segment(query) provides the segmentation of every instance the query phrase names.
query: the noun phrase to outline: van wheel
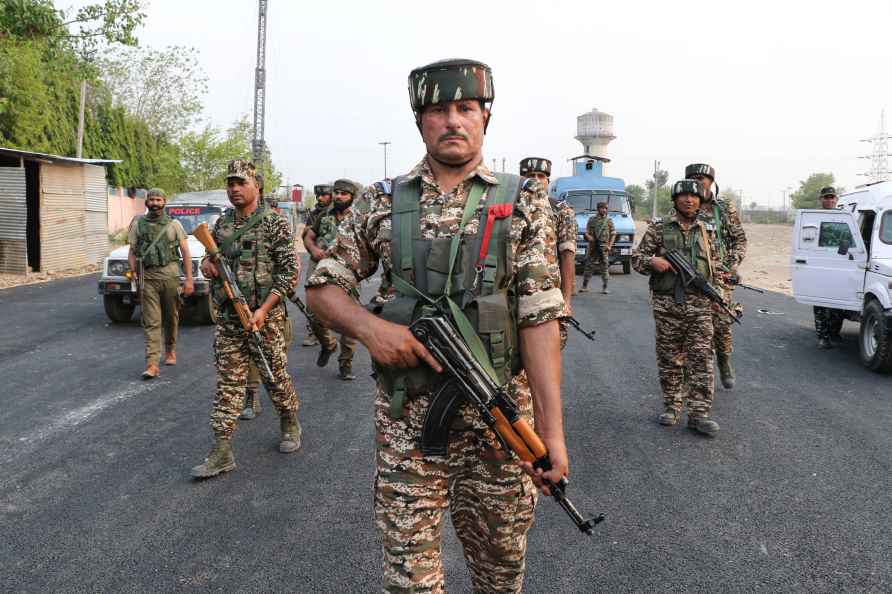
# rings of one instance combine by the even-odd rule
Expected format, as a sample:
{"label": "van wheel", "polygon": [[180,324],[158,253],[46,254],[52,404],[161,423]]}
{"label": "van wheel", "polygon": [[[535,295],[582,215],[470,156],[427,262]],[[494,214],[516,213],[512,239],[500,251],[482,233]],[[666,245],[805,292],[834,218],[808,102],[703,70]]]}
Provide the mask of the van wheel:
{"label": "van wheel", "polygon": [[887,372],[892,371],[892,327],[879,302],[875,300],[871,300],[864,309],[861,319],[859,344],[862,363],[869,369],[876,372]]}
{"label": "van wheel", "polygon": [[622,263],[623,274],[630,274],[631,270],[631,263],[630,259],[624,259]]}
{"label": "van wheel", "polygon": [[125,323],[131,321],[135,308],[135,304],[131,303],[124,303],[122,297],[118,295],[103,295],[103,301],[104,309],[109,319],[115,323]]}
{"label": "van wheel", "polygon": [[211,294],[204,296],[195,297],[188,309],[188,317],[191,322],[197,324],[212,324],[216,323],[216,311]]}

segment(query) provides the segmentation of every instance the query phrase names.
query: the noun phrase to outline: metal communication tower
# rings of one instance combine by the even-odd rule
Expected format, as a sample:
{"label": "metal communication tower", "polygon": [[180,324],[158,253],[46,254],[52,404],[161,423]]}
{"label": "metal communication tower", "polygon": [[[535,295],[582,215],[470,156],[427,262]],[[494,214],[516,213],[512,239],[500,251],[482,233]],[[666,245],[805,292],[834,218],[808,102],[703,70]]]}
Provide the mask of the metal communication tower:
{"label": "metal communication tower", "polygon": [[892,136],[887,135],[885,128],[884,110],[882,110],[878,129],[876,134],[872,137],[867,139],[862,139],[862,142],[871,142],[873,146],[872,154],[868,156],[863,156],[858,158],[871,159],[871,169],[866,173],[859,174],[870,178],[870,183],[885,181],[889,179],[890,170],[888,164],[888,157],[891,156],[888,151],[888,141]]}
{"label": "metal communication tower", "polygon": [[264,124],[265,120],[265,86],[266,72],[265,67],[267,24],[267,0],[259,0],[257,54],[257,63],[255,71],[254,118],[254,133],[252,145],[252,158],[258,171],[262,169],[265,156]]}

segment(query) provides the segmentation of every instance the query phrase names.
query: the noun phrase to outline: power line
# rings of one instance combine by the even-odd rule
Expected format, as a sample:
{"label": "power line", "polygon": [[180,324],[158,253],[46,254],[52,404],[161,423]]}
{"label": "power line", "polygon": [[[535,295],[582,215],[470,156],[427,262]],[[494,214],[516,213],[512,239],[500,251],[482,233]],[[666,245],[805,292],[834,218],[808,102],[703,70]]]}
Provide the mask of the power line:
{"label": "power line", "polygon": [[888,141],[892,136],[887,135],[885,127],[884,109],[881,113],[877,132],[873,137],[861,140],[861,142],[869,142],[873,145],[871,155],[858,157],[871,160],[871,166],[869,172],[857,174],[859,175],[870,177],[870,183],[888,181],[890,173],[888,162],[888,157],[891,156],[888,151]]}

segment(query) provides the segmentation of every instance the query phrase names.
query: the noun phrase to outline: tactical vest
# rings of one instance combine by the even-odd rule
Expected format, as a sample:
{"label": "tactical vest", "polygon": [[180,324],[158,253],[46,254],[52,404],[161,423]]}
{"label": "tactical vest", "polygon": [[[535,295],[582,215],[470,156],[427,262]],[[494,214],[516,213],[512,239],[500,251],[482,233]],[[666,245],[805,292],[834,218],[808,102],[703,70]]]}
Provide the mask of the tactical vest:
{"label": "tactical vest", "polygon": [[166,231],[172,220],[165,212],[154,222],[144,216],[139,218],[137,222],[138,230],[136,252],[143,261],[143,265],[147,268],[161,267],[179,259],[179,251],[177,242],[170,240]]}
{"label": "tactical vest", "polygon": [[[257,209],[237,230],[235,226],[235,210],[227,209],[221,217],[217,232],[221,252],[231,268],[237,284],[252,310],[264,302],[272,289],[274,266],[264,233],[264,226],[270,217],[279,216],[265,205]],[[218,278],[215,282],[214,300],[221,315],[226,319],[235,319],[236,315],[234,309],[222,289],[222,284]]]}
{"label": "tactical vest", "polygon": [[608,227],[609,216],[605,216],[603,221],[602,219],[599,224],[598,217],[596,217],[595,222],[595,228],[594,243],[600,244],[601,243],[607,243],[602,240],[603,233]]}
{"label": "tactical vest", "polygon": [[[522,177],[508,174],[495,174],[500,183],[490,187],[476,179],[472,184],[465,210],[466,219],[474,214],[468,210],[486,193],[485,205],[481,212],[477,234],[468,236],[460,227],[460,239],[453,254],[453,238],[420,239],[420,179],[408,181],[395,180],[392,202],[391,276],[397,295],[392,301],[376,306],[372,312],[391,322],[408,325],[423,315],[437,311],[449,311],[444,298],[448,286],[449,296],[464,315],[479,338],[499,381],[504,384],[519,371],[521,365],[517,331],[518,301],[512,281],[514,255],[509,241],[513,209],[522,185]],[[391,415],[399,417],[407,397],[432,391],[441,380],[441,376],[426,366],[410,369],[385,368],[375,364],[375,370],[383,388],[391,395]]]}
{"label": "tactical vest", "polygon": [[316,239],[317,246],[324,251],[334,244],[337,236],[338,225],[339,225],[334,209],[332,209],[327,213],[322,215],[319,225],[319,233]]}
{"label": "tactical vest", "polygon": [[[704,276],[709,282],[713,281],[708,252],[702,245],[703,233],[699,228],[692,227],[688,232],[687,241],[681,229],[680,224],[675,220],[664,222],[661,227],[662,246],[657,256],[663,256],[666,252],[677,249],[681,251],[693,265],[697,272]],[[662,273],[653,273],[650,278],[650,288],[656,294],[674,294],[677,275],[672,270]],[[706,222],[698,221],[704,231],[706,230]]]}

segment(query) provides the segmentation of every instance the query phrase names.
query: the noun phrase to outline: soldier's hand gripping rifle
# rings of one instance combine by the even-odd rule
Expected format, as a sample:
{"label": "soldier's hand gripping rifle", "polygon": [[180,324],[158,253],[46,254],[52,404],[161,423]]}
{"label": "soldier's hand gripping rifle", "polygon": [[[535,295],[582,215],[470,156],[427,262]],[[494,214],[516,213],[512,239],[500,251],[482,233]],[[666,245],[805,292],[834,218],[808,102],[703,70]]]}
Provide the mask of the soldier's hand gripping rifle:
{"label": "soldier's hand gripping rifle", "polygon": [[678,281],[676,288],[676,301],[683,300],[684,287],[693,286],[711,301],[720,306],[736,323],[741,324],[740,320],[730,308],[723,298],[720,292],[705,279],[692,265],[679,250],[670,250],[663,256],[670,262],[676,273]]}
{"label": "soldier's hand gripping rifle", "polygon": [[[435,396],[426,414],[420,446],[424,455],[446,455],[449,430],[452,420],[460,405],[465,401],[470,402],[484,421],[494,432],[505,449],[510,449],[522,460],[546,472],[553,467],[544,443],[520,415],[516,406],[479,363],[451,323],[442,315],[423,316],[409,327],[412,333],[431,353],[449,374],[447,380]],[[592,534],[594,526],[604,520],[603,514],[588,520],[584,519],[566,496],[567,479],[563,478],[557,483],[545,481],[554,498],[583,533]]]}
{"label": "soldier's hand gripping rifle", "polygon": [[595,341],[595,336],[596,332],[594,329],[588,332],[584,330],[578,320],[571,316],[572,317],[566,318],[567,322],[574,328],[581,333],[587,338],[592,341]]}
{"label": "soldier's hand gripping rifle", "polygon": [[217,264],[223,286],[224,291],[231,302],[245,331],[251,336],[259,353],[262,365],[262,369],[266,374],[268,381],[273,381],[273,374],[263,351],[263,339],[259,331],[251,324],[252,314],[245,297],[239,288],[231,269],[219,249],[206,223],[201,223],[192,234],[205,248],[207,253]]}

